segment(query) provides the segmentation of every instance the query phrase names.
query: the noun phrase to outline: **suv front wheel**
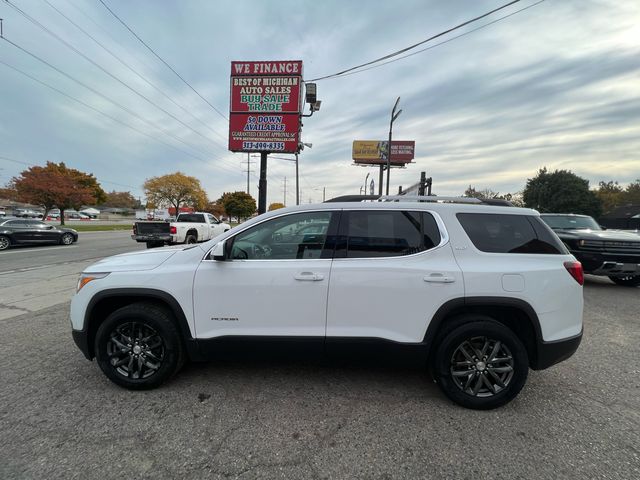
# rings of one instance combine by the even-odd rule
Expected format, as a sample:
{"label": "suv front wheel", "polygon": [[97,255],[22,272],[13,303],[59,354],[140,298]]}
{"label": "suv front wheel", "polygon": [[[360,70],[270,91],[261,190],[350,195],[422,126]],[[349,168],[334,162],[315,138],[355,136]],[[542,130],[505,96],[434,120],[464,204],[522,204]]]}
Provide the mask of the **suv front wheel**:
{"label": "suv front wheel", "polygon": [[444,337],[437,347],[434,367],[436,380],[445,395],[459,405],[474,409],[492,409],[504,405],[516,397],[526,382],[529,365],[527,351],[517,336],[508,327],[489,319],[480,319],[455,326]]}
{"label": "suv front wheel", "polygon": [[95,348],[97,363],[108,378],[115,383],[129,389],[138,390],[155,388],[176,373],[184,362],[184,352],[179,333],[171,315],[168,311],[156,305],[148,303],[136,303],[119,309],[108,316],[98,329],[95,340]]}

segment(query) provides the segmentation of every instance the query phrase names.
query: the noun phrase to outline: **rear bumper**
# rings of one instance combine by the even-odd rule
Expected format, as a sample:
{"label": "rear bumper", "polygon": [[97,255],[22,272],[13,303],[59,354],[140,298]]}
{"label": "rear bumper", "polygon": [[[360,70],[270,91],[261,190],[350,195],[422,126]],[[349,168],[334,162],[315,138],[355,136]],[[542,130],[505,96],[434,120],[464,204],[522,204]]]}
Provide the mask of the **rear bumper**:
{"label": "rear bumper", "polygon": [[168,243],[172,241],[172,236],[169,234],[165,235],[132,235],[130,237],[138,242],[166,242]]}
{"label": "rear bumper", "polygon": [[88,335],[87,331],[72,330],[72,336],[74,341],[77,346],[88,360],[92,360],[92,358],[89,347],[88,340]]}
{"label": "rear bumper", "polygon": [[537,357],[535,363],[531,365],[531,368],[535,370],[541,370],[550,367],[571,357],[577,350],[582,340],[583,332],[581,331],[578,335],[557,341],[545,342],[544,341],[538,342],[537,349]]}

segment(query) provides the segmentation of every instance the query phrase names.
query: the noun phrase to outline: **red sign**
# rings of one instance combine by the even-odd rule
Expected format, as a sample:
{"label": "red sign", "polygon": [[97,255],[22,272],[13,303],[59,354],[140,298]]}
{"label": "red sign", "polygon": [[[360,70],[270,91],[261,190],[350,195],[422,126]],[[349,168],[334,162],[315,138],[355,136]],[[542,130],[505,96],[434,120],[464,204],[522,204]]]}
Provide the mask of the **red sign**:
{"label": "red sign", "polygon": [[295,114],[257,114],[237,113],[230,116],[229,150],[234,151],[250,152],[251,151],[296,152],[298,147],[299,117]]}
{"label": "red sign", "polygon": [[249,62],[231,61],[231,76],[252,75],[283,75],[302,76],[302,61],[265,61]]}
{"label": "red sign", "polygon": [[302,61],[275,61],[241,62],[233,61],[231,65],[231,86],[229,148],[232,151],[246,152],[259,151],[294,153],[298,151],[298,146],[302,97],[301,93],[302,81]]}
{"label": "red sign", "polygon": [[300,113],[300,103],[301,77],[266,77],[247,76],[243,77],[231,77],[231,112],[279,112]]}

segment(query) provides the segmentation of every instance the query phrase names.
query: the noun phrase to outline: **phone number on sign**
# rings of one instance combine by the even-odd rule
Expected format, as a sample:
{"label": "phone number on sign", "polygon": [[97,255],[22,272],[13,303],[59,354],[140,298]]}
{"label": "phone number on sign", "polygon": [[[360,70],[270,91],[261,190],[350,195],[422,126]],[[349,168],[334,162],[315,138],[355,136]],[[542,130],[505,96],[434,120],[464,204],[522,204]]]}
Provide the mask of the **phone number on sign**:
{"label": "phone number on sign", "polygon": [[281,151],[285,149],[285,142],[243,142],[243,149],[248,150],[256,150],[277,151]]}

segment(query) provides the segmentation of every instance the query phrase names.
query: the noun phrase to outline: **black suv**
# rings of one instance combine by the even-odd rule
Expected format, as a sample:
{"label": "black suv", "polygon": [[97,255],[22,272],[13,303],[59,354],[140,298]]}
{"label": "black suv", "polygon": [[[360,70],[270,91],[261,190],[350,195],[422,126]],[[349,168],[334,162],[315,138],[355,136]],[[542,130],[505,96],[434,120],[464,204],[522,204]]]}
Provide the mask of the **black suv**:
{"label": "black suv", "polygon": [[616,284],[634,287],[640,285],[640,235],[630,232],[611,230],[605,230],[591,217],[585,215],[565,214],[542,214],[541,218],[550,226],[571,252],[582,264],[585,273],[607,276]]}

